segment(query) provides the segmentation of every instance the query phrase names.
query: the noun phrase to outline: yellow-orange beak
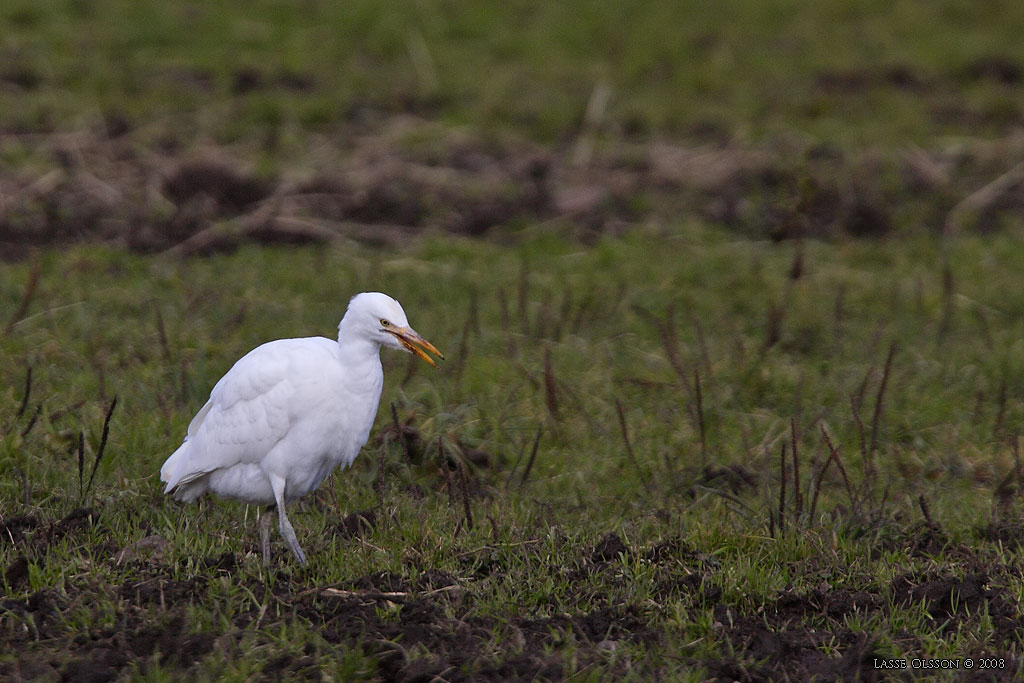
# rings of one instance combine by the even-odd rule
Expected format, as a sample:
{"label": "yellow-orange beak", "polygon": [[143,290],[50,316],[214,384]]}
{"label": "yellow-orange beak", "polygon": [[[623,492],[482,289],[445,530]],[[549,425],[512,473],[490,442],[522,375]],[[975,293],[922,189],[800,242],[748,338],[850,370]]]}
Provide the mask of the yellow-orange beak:
{"label": "yellow-orange beak", "polygon": [[409,327],[389,329],[387,331],[392,334],[398,339],[402,346],[432,366],[438,368],[436,362],[425,352],[429,351],[443,360],[444,358],[443,354],[432,344]]}

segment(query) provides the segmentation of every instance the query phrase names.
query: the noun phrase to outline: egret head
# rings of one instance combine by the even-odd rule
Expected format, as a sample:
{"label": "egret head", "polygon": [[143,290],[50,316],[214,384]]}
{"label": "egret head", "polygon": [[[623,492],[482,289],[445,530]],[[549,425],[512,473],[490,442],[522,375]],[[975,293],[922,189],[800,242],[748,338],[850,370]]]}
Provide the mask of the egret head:
{"label": "egret head", "polygon": [[445,357],[431,343],[424,339],[410,327],[405,312],[397,300],[381,292],[365,292],[355,295],[350,301],[346,313],[339,327],[351,325],[353,329],[370,340],[386,347],[405,350],[414,354],[436,368],[436,362],[427,354],[427,350],[442,359]]}

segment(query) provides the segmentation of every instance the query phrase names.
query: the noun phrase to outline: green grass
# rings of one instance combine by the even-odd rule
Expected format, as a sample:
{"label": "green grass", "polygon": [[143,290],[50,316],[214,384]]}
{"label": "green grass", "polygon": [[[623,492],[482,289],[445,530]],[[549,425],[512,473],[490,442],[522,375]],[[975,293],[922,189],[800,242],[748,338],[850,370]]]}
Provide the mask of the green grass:
{"label": "green grass", "polygon": [[[202,260],[147,258],[91,247],[41,254],[41,278],[28,311],[0,341],[0,414],[6,435],[0,457],[3,518],[36,517],[24,540],[0,543],[0,569],[26,556],[29,574],[7,593],[15,602],[39,593],[59,602],[61,617],[26,629],[18,610],[0,614],[3,636],[58,670],[84,657],[70,636],[83,629],[94,641],[122,628],[139,640],[141,623],[179,648],[209,633],[219,638],[194,664],[138,647],[129,669],[154,680],[180,672],[240,679],[259,672],[320,670],[340,678],[380,676],[378,645],[334,633],[330,619],[340,600],[309,595],[318,585],[360,590],[360,578],[390,571],[420,592],[432,590],[430,569],[450,573],[459,595],[425,593],[442,618],[477,624],[493,641],[459,669],[468,675],[485,661],[505,661],[543,630],[550,662],[582,677],[708,675],[710,662],[738,661],[755,668],[766,663],[743,645],[742,631],[785,612],[785,595],[813,604],[833,594],[868,592],[874,601],[861,610],[809,606],[799,623],[837,634],[838,641],[804,645],[832,658],[844,652],[842,629],[872,635],[871,652],[910,657],[1017,656],[1021,643],[1006,627],[1006,609],[1018,614],[1022,589],[1017,546],[982,533],[992,519],[1012,528],[1021,518],[1012,496],[1000,504],[993,492],[1015,465],[1010,441],[1024,412],[1021,315],[1024,299],[1014,286],[1024,246],[1016,236],[963,240],[952,247],[953,291],[944,295],[942,255],[931,241],[805,243],[803,277],[789,280],[794,246],[734,240],[720,232],[681,228],[673,238],[635,234],[586,249],[555,237],[532,238],[513,248],[460,240],[427,240],[400,254],[356,248],[278,250],[254,247]],[[358,289],[385,289],[403,302],[413,325],[448,354],[440,373],[421,366],[403,388],[407,357],[385,352],[386,387],[374,434],[387,433],[392,402],[404,421],[410,414],[427,447],[424,461],[410,464],[393,438],[385,441],[387,473],[382,483],[373,439],[351,470],[337,473],[292,516],[312,565],[300,570],[275,538],[280,571],[261,572],[255,541],[257,510],[215,500],[184,508],[162,497],[157,472],[218,377],[244,352],[269,338],[332,333],[348,297]],[[987,600],[952,609],[945,622],[922,594],[907,603],[897,590],[902,575],[919,585],[986,572]],[[456,439],[492,454],[493,467],[470,466],[474,528],[467,529],[458,485],[451,503],[435,457],[438,437],[454,455]],[[800,429],[803,517],[795,520],[791,478],[785,535],[768,520],[778,509],[779,451],[793,418]],[[860,411],[868,434],[890,342],[898,347],[883,398],[874,478],[864,472],[849,399],[866,379]],[[856,511],[834,465],[826,474],[814,516],[809,516],[809,482],[826,455],[817,425],[827,426],[854,486],[868,478],[873,499]],[[615,651],[602,650],[557,619],[593,617],[613,609],[615,627],[645,624],[657,638],[611,633]],[[77,434],[85,434],[87,476],[99,446],[103,417],[114,394],[119,400],[93,490],[79,498]],[[0,276],[6,319],[20,299],[30,266],[7,266]],[[382,602],[373,609],[380,624],[412,629],[418,605]],[[735,491],[701,473],[706,463],[743,467],[752,485]],[[352,538],[338,532],[339,514],[375,510],[377,526]],[[84,503],[95,517],[48,541],[59,519]],[[659,329],[674,305],[675,354],[687,381],[674,369]],[[700,373],[707,442],[703,449],[695,415],[691,372]],[[625,553],[595,559],[592,549],[610,531],[623,540]],[[783,312],[776,344],[766,348],[768,310],[775,302]],[[159,549],[139,549],[118,565],[118,551],[154,535]],[[34,371],[28,410],[16,420],[27,367]],[[620,437],[616,400],[624,407],[635,463]],[[527,483],[519,484],[536,431],[544,430]],[[544,354],[550,353],[557,418],[546,395]],[[430,663],[430,639],[404,655]],[[40,420],[23,439],[19,434],[40,402]],[[935,527],[925,526],[917,500],[924,495]],[[780,621],[772,633],[794,633]],[[159,604],[165,589],[176,604]]]}
{"label": "green grass", "polygon": [[[162,3],[119,0],[6,1],[0,9],[0,180],[16,213],[0,220],[0,237],[31,257],[0,269],[0,678],[230,679],[248,678],[682,680],[871,677],[874,658],[997,658],[996,677],[1021,675],[1024,513],[1016,438],[1024,413],[1024,243],[1012,211],[977,223],[1002,232],[938,242],[934,236],[949,206],[1015,164],[1013,141],[991,148],[970,139],[1010,139],[1021,125],[1023,6],[1006,0],[975,7],[956,2],[587,3],[289,2]],[[105,246],[22,247],[47,229],[109,237],[103,218],[135,224],[135,178],[142,172],[159,189],[167,166],[198,148],[220,147],[283,185],[349,148],[353,135],[389,133],[427,167],[464,133],[472,152],[535,140],[566,161],[582,125],[593,127],[595,143],[641,142],[595,168],[613,180],[618,164],[643,166],[647,141],[765,147],[805,172],[722,184],[713,193],[742,214],[789,213],[824,202],[865,203],[891,217],[893,240],[768,243],[709,226],[698,198],[680,193],[681,214],[651,188],[629,197],[630,226],[616,239],[577,229],[571,216],[536,224],[527,213],[483,243],[429,233],[398,250],[359,247],[245,248],[201,259],[139,255]],[[276,568],[260,568],[255,509],[210,499],[186,508],[163,497],[157,473],[218,378],[246,351],[274,337],[333,335],[349,295],[376,288],[401,300],[413,325],[448,355],[440,372],[386,351],[383,406],[364,454],[289,511],[311,566],[297,567],[275,535]],[[80,197],[111,196],[106,183],[127,177],[123,204],[82,209]],[[938,179],[914,180],[903,151],[923,148]],[[586,170],[564,161],[548,189],[586,182]],[[391,408],[418,436],[409,456],[395,436]],[[587,104],[607,86],[607,109],[583,124]],[[90,192],[42,191],[52,178]],[[804,176],[837,195],[787,185]],[[142,210],[168,210],[147,189]],[[762,206],[758,192],[795,197]],[[426,125],[402,126],[406,113],[429,120]],[[839,448],[831,462],[823,429]],[[116,395],[108,439],[102,427]],[[351,512],[375,521],[361,530]]]}
{"label": "green grass", "polygon": [[88,128],[111,116],[154,130],[154,137],[178,136],[188,144],[197,134],[225,142],[251,137],[275,140],[285,151],[305,145],[308,131],[331,132],[368,112],[414,112],[503,134],[510,129],[543,142],[562,139],[576,129],[596,85],[607,83],[611,96],[604,127],[614,135],[726,137],[746,142],[795,133],[853,148],[934,143],[935,136],[1001,136],[1021,124],[1019,37],[1024,27],[1024,9],[1009,0],[968,7],[952,0],[931,3],[859,1],[740,3],[709,7],[706,3],[516,3],[426,2],[383,7],[373,2],[284,2],[168,3],[100,0],[41,3],[13,0],[0,9],[0,76],[13,88],[0,115],[0,128],[38,130]]}

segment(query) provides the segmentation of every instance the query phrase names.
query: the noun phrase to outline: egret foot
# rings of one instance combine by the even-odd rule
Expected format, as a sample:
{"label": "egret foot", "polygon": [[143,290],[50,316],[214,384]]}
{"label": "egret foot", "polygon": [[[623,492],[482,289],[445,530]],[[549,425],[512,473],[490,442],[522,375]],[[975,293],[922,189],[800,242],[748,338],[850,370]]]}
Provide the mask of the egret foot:
{"label": "egret foot", "polygon": [[288,544],[296,558],[302,565],[307,565],[307,560],[304,552],[298,542],[293,528],[285,514],[283,506],[279,508],[280,515],[279,522],[279,528],[280,532]]}

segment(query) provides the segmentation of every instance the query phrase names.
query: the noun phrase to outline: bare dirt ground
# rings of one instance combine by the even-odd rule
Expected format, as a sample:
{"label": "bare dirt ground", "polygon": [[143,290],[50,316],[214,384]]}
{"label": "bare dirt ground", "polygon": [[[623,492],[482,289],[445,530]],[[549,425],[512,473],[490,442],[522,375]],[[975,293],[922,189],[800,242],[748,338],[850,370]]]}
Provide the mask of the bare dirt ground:
{"label": "bare dirt ground", "polygon": [[941,149],[849,152],[795,140],[758,148],[743,148],[725,141],[701,143],[605,141],[584,131],[551,149],[519,140],[485,140],[465,130],[444,129],[412,116],[401,116],[364,130],[354,128],[345,139],[318,139],[305,167],[284,168],[275,173],[256,173],[242,151],[199,146],[185,150],[173,138],[147,147],[126,127],[50,135],[0,134],[0,151],[29,150],[43,170],[0,168],[0,252],[8,259],[21,258],[31,246],[84,241],[112,242],[145,252],[170,250],[187,255],[234,248],[244,242],[326,242],[343,237],[376,244],[398,244],[424,230],[476,236],[551,221],[568,226],[583,239],[619,231],[634,223],[668,225],[691,219],[726,225],[749,237],[781,239],[803,236],[882,236],[908,225],[935,232],[966,227],[993,231],[1024,209],[1024,167],[1012,165],[1024,149],[1024,134],[993,142],[951,142]]}

